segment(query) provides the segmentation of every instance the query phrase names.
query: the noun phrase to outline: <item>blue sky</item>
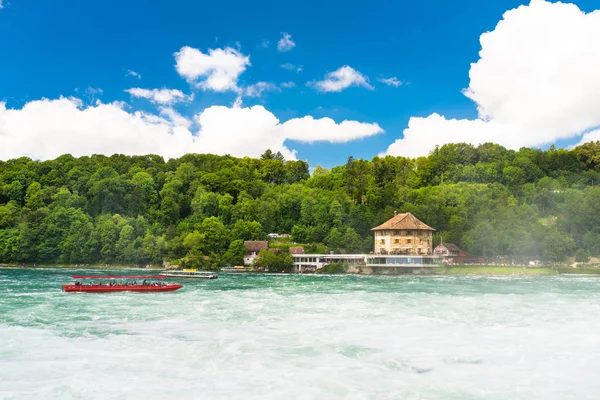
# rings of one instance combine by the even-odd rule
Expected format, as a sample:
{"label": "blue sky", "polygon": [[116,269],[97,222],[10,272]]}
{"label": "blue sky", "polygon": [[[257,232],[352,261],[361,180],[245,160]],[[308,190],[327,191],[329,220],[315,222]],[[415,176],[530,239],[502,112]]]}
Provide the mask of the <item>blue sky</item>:
{"label": "blue sky", "polygon": [[[348,156],[370,158],[384,151],[402,135],[412,117],[426,117],[436,112],[447,118],[475,120],[478,115],[475,103],[460,92],[471,83],[469,76],[470,64],[479,61],[480,37],[485,31],[493,31],[505,12],[530,1],[433,0],[413,1],[305,1],[301,2],[261,1],[204,2],[177,0],[154,2],[135,0],[76,1],[4,0],[0,15],[0,99],[5,101],[7,109],[20,110],[31,101],[75,97],[84,101],[81,107],[94,106],[96,100],[106,103],[125,101],[128,112],[139,110],[157,114],[156,105],[125,92],[128,88],[177,89],[195,98],[173,107],[191,121],[193,116],[214,105],[232,106],[240,93],[199,89],[179,74],[175,67],[174,53],[186,45],[206,54],[209,49],[232,48],[249,58],[251,64],[238,77],[237,84],[241,88],[260,82],[274,83],[295,82],[295,87],[268,91],[257,97],[243,97],[242,107],[261,105],[282,122],[309,115],[317,119],[328,116],[338,123],[345,120],[379,125],[384,132],[341,143],[286,139],[285,147],[296,150],[298,158],[329,167],[344,163]],[[371,88],[353,85],[338,92],[322,92],[306,83],[323,80],[325,75],[346,65],[366,77]],[[554,141],[566,147],[579,141],[582,137],[560,132],[583,129],[575,123],[562,131],[525,143],[543,147]],[[288,51],[278,51],[277,44],[286,31],[296,45]],[[584,17],[597,6],[593,0],[575,2]],[[389,86],[377,80],[393,77],[403,82],[399,87]],[[4,146],[19,146],[19,133],[12,133],[12,141],[4,140]],[[291,71],[281,67],[285,63],[301,66],[302,71]],[[592,132],[597,125],[596,120],[586,122],[585,130]],[[137,72],[141,78],[126,74],[129,70]],[[401,150],[398,155],[414,155]],[[17,150],[5,153],[13,157]]]}

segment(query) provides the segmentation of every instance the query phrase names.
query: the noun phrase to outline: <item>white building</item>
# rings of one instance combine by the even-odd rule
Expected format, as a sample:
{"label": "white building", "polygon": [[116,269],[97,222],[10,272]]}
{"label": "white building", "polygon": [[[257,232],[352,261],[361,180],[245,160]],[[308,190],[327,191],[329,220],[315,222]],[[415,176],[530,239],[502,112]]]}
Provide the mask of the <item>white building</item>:
{"label": "white building", "polygon": [[409,213],[400,214],[394,213],[394,217],[377,227],[373,228],[375,239],[374,254],[292,254],[294,267],[293,271],[298,273],[313,272],[333,263],[344,263],[350,266],[366,267],[372,270],[396,268],[421,268],[436,267],[441,265],[442,258],[432,254],[432,233],[434,229],[425,224]]}

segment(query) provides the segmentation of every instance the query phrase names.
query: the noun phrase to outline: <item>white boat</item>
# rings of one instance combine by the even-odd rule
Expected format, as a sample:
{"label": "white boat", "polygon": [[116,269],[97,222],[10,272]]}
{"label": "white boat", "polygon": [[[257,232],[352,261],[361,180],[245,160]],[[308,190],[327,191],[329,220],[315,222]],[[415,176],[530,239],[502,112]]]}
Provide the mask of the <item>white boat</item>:
{"label": "white boat", "polygon": [[167,271],[159,275],[170,277],[189,278],[202,279],[217,279],[218,277],[217,273],[202,271],[198,271],[194,269],[186,269],[182,270]]}

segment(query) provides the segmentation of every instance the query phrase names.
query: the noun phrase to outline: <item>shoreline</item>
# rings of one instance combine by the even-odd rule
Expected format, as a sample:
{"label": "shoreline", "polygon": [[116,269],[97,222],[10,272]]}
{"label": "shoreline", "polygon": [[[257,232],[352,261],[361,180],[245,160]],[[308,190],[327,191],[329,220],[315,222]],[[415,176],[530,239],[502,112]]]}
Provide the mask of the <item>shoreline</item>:
{"label": "shoreline", "polygon": [[133,270],[164,270],[165,268],[157,266],[153,266],[149,268],[136,266],[118,265],[88,265],[84,266],[64,265],[20,265],[0,264],[0,269],[71,269],[94,270],[107,270],[111,269],[120,270],[126,269]]}
{"label": "shoreline", "polygon": [[[356,273],[326,274],[329,275],[351,275],[384,276],[465,276],[471,275],[476,276],[534,276],[569,275],[600,276],[600,268],[586,267],[561,267],[557,266],[547,267],[519,267],[455,265],[457,266],[444,266],[432,268],[426,271],[408,269],[404,272],[400,273],[366,273]],[[118,265],[95,265],[83,266],[61,265],[16,265],[0,264],[0,269],[55,269],[59,270],[63,269],[82,270],[133,270],[150,271],[165,270],[160,266],[152,266],[148,268],[136,266]],[[291,274],[294,275],[320,275],[318,274]],[[244,274],[250,272],[236,272],[236,274]],[[221,271],[214,271],[217,273],[225,273]],[[251,272],[255,274],[259,272]]]}

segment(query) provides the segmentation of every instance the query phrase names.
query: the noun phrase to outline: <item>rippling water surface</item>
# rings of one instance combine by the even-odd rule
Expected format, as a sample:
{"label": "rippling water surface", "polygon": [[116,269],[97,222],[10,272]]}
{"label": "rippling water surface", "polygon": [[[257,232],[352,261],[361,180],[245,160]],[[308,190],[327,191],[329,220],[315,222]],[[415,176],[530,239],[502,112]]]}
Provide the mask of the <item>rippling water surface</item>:
{"label": "rippling water surface", "polygon": [[222,275],[216,281],[184,281],[185,287],[178,292],[154,294],[121,293],[98,295],[61,292],[59,284],[69,282],[74,270],[0,270],[0,398],[5,399],[483,399],[600,399],[600,278],[588,277],[407,277]]}

